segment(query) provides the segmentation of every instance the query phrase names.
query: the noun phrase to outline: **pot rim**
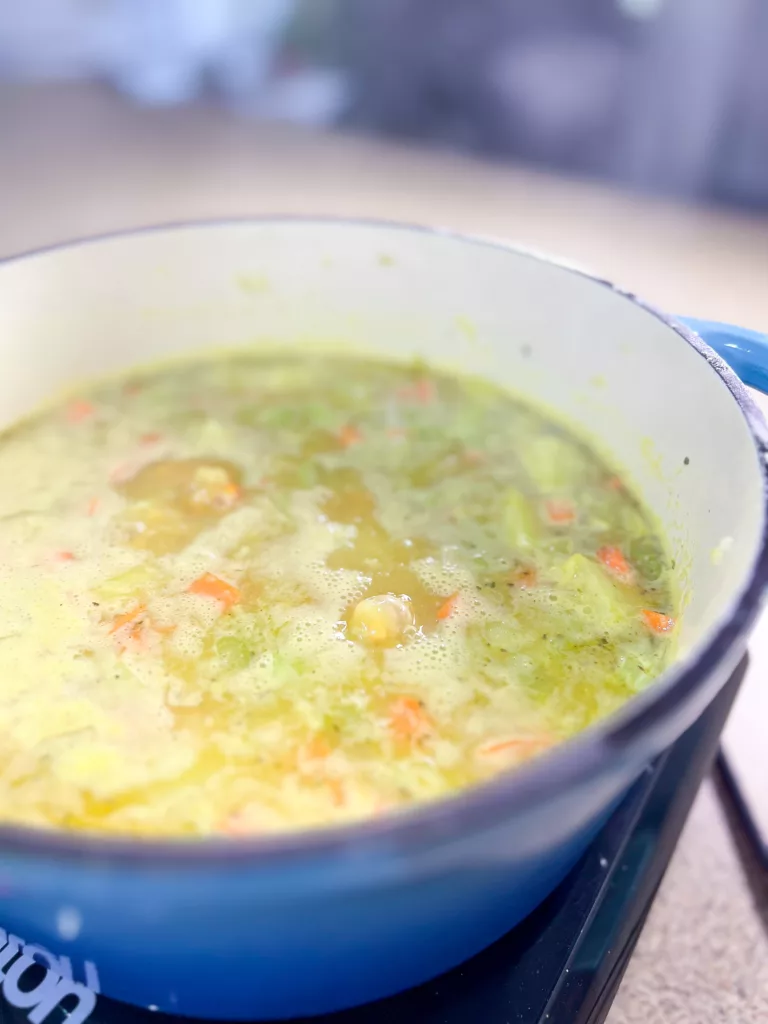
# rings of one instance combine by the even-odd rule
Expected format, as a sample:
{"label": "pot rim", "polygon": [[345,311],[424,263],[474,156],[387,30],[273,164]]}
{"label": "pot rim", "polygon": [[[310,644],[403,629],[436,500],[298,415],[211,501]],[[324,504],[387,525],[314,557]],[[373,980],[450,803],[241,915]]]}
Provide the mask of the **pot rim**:
{"label": "pot rim", "polygon": [[696,656],[674,664],[646,689],[610,716],[528,764],[446,798],[375,819],[259,837],[124,838],[41,827],[0,825],[0,852],[169,868],[252,866],[256,868],[282,867],[299,860],[333,858],[354,849],[356,860],[366,852],[405,855],[491,826],[503,816],[523,815],[539,807],[553,795],[587,784],[609,757],[630,751],[655,727],[689,703],[702,682],[725,660],[755,621],[768,580],[768,429],[745,386],[729,366],[689,327],[629,291],[574,264],[501,239],[438,227],[372,218],[277,214],[179,221],[117,230],[57,243],[0,258],[0,268],[45,255],[145,235],[291,224],[377,229],[441,237],[460,243],[498,249],[576,274],[621,296],[662,322],[706,360],[737,402],[754,442],[756,458],[763,484],[763,523],[761,540],[749,575],[708,642]]}

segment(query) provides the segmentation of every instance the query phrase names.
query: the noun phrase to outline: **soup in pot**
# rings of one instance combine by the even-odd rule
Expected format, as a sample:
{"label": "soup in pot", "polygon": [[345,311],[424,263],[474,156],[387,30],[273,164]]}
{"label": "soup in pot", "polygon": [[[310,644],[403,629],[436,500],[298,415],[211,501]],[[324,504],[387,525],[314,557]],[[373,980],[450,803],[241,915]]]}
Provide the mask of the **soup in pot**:
{"label": "soup in pot", "polygon": [[329,355],[264,355],[253,352],[154,368],[93,386],[15,426],[0,439],[0,732],[0,821],[143,836],[250,835],[357,819],[455,792],[529,760],[618,708],[664,669],[674,641],[676,613],[670,560],[655,524],[614,471],[575,435],[496,386],[414,365]]}

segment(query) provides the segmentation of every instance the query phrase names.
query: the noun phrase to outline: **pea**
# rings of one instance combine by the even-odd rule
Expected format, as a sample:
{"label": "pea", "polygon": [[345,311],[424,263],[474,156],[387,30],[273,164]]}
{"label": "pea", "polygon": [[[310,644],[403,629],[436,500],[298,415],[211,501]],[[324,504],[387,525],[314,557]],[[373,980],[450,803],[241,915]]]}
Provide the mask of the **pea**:
{"label": "pea", "polygon": [[631,540],[629,547],[629,557],[631,562],[646,579],[652,582],[658,580],[665,568],[664,554],[659,541],[653,536],[647,535]]}

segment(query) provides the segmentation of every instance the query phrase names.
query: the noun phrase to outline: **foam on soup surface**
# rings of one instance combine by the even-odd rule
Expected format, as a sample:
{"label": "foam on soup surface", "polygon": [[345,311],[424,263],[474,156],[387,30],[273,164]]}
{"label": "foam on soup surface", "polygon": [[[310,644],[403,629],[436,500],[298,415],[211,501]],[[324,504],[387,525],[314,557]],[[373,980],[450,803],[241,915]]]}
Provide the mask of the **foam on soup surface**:
{"label": "foam on soup surface", "polygon": [[674,634],[670,564],[652,523],[612,471],[569,433],[492,385],[435,373],[426,367],[329,356],[265,357],[254,353],[187,363],[105,383],[10,430],[0,443],[0,719],[0,820],[141,835],[252,834],[354,819],[451,793],[533,757],[615,709],[663,669]]}

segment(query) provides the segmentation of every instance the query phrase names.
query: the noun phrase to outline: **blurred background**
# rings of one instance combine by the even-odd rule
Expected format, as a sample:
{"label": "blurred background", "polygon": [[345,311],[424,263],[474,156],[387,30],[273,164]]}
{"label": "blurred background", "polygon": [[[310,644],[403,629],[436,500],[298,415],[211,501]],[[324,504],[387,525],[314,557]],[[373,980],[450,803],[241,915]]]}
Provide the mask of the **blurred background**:
{"label": "blurred background", "polygon": [[761,0],[143,0],[4,0],[0,5],[0,79],[6,83],[101,83],[131,103],[147,107],[205,103],[229,107],[243,117],[270,119],[384,135],[626,184],[647,191],[755,208],[768,207],[768,4]]}
{"label": "blurred background", "polygon": [[763,326],[768,315],[768,0],[0,0],[0,256],[64,240],[159,222],[281,213],[377,217],[428,223],[503,237],[578,262],[673,310]]}

